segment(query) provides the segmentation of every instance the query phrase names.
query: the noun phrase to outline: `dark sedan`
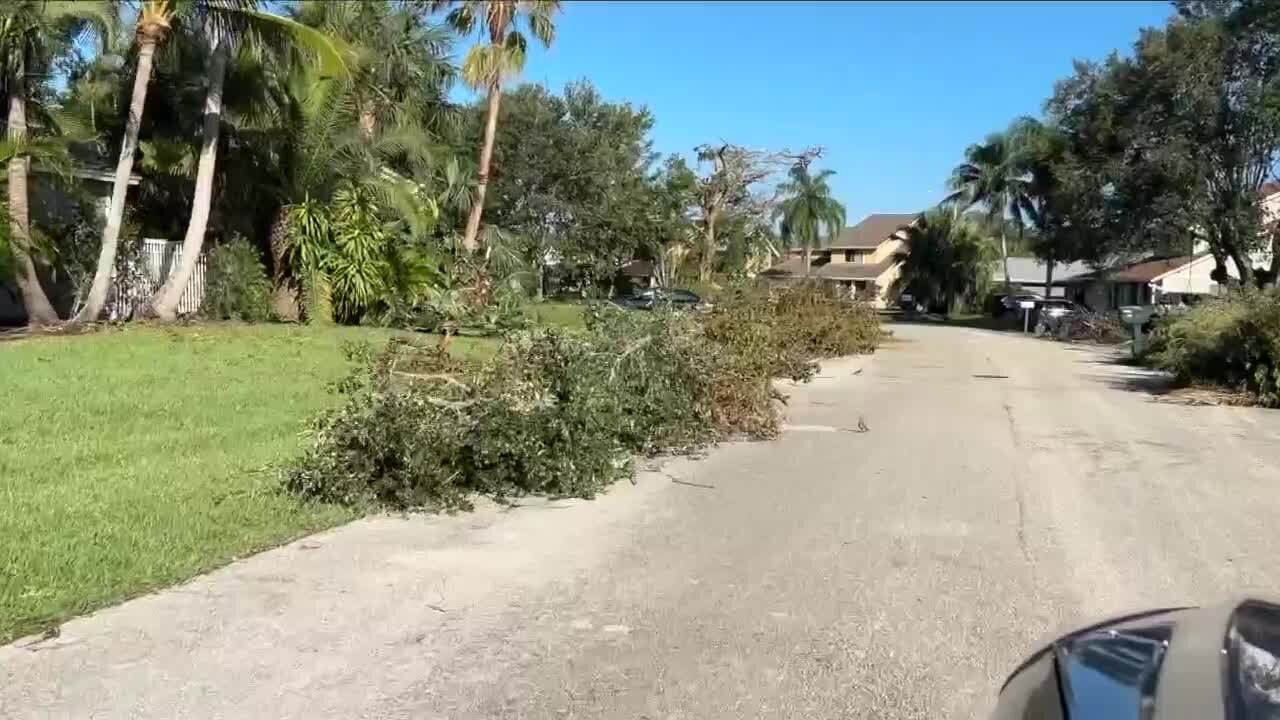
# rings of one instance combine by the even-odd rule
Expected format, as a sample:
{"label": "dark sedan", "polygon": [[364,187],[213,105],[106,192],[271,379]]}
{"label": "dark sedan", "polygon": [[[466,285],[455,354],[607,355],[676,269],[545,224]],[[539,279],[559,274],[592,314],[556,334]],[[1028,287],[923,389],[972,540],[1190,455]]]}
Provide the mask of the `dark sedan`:
{"label": "dark sedan", "polygon": [[646,288],[641,289],[630,295],[613,298],[610,302],[616,306],[629,309],[652,310],[656,307],[667,306],[679,309],[706,310],[709,306],[698,295],[688,290],[659,288]]}

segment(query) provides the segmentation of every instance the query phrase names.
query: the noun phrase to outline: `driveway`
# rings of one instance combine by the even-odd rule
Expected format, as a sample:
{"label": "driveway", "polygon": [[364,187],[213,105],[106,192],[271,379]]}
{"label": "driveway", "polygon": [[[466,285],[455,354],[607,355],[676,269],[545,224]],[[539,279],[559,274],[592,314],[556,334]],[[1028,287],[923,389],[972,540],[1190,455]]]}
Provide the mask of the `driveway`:
{"label": "driveway", "polygon": [[873,357],[832,364],[816,382],[792,390],[788,431],[776,442],[725,445],[700,460],[676,460],[592,501],[533,502],[450,517],[375,517],[248,559],[182,586],[68,623],[57,638],[0,648],[0,716],[8,718],[660,718],[969,717],[986,713],[1005,674],[1046,632],[1097,614],[1143,606],[1209,602],[1243,589],[1280,590],[1274,558],[1280,557],[1280,413],[1152,402],[1142,372],[1109,364],[1099,351],[978,330],[898,324],[895,340]]}

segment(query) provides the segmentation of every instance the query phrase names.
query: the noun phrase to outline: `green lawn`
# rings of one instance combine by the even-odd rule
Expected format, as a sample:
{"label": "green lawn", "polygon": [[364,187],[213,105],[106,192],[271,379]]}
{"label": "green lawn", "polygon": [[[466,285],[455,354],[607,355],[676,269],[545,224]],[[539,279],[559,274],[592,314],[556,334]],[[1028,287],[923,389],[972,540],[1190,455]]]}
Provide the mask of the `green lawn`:
{"label": "green lawn", "polygon": [[575,329],[581,329],[584,325],[583,314],[586,308],[584,304],[576,302],[556,301],[547,301],[541,303],[529,305],[529,312],[535,322],[544,325]]}
{"label": "green lawn", "polygon": [[[44,337],[0,343],[0,564],[0,643],[99,607],[182,580],[253,551],[351,518],[349,510],[304,504],[277,491],[278,476],[270,470],[298,452],[305,423],[318,409],[336,401],[327,386],[349,369],[341,348],[346,341],[383,342],[392,331],[355,328],[314,328],[278,325],[224,325],[114,330],[78,337]],[[455,338],[453,352],[483,351],[492,341]]]}

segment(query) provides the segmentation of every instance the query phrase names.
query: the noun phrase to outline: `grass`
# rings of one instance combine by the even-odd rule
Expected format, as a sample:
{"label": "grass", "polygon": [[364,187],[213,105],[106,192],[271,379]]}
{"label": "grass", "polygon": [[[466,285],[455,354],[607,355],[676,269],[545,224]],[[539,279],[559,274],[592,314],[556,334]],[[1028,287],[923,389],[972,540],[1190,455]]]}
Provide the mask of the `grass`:
{"label": "grass", "polygon": [[[297,453],[307,418],[336,399],[327,387],[350,368],[341,348],[347,341],[383,342],[393,331],[356,328],[218,324],[168,328],[140,327],[74,337],[44,337],[0,343],[0,396],[6,399],[0,415],[0,642],[55,625],[67,618],[180,581],[241,556],[350,519],[350,510],[306,504],[279,492],[275,466]],[[455,337],[452,352],[486,352],[493,342]]]}
{"label": "grass", "polygon": [[529,312],[537,324],[573,329],[580,329],[584,327],[584,320],[583,315],[585,307],[582,303],[562,301],[546,301],[541,303],[530,305]]}

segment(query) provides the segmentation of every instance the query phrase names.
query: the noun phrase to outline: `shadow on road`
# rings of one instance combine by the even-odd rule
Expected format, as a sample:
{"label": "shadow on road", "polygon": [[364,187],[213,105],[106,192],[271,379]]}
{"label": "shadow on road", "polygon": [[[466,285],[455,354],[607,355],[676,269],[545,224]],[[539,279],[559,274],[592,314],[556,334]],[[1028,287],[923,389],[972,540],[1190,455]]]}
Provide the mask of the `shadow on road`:
{"label": "shadow on road", "polygon": [[1090,353],[1092,357],[1082,358],[1076,362],[1091,366],[1097,371],[1083,373],[1084,377],[1104,384],[1111,388],[1153,395],[1163,395],[1178,389],[1171,374],[1135,363],[1125,351],[1118,349],[1100,353],[1097,347],[1088,347],[1066,346],[1072,349]]}

